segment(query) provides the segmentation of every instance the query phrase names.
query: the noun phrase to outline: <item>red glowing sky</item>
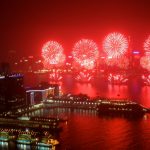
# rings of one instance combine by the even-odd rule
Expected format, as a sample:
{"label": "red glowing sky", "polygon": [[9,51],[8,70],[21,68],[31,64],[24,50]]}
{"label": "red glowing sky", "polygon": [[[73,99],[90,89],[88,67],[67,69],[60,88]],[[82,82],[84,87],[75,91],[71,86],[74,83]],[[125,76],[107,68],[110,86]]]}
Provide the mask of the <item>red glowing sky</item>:
{"label": "red glowing sky", "polygon": [[92,39],[101,47],[104,36],[111,32],[117,31],[131,37],[133,49],[142,49],[143,42],[147,37],[150,33],[150,7],[149,0],[73,0],[14,0],[12,1],[8,0],[4,0],[0,2],[0,16],[1,20],[0,31],[1,29],[0,36],[1,41],[0,46],[1,57],[4,52],[8,56],[8,51],[12,50],[16,51],[18,55],[40,55],[42,46],[46,41],[51,40],[55,40],[61,43],[64,48],[66,53],[70,52],[75,42],[76,42],[82,38]]}

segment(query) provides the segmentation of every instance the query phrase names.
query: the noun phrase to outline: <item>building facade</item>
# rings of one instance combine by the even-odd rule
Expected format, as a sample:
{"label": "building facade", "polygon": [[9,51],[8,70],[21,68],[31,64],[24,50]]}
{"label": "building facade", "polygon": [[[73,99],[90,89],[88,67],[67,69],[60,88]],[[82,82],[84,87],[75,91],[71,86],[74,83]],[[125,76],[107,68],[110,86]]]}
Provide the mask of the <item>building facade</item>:
{"label": "building facade", "polygon": [[12,110],[13,110],[23,107],[27,104],[25,97],[25,92],[23,80],[23,75],[19,74],[13,74],[9,75],[6,75],[0,76],[0,104],[3,109]]}

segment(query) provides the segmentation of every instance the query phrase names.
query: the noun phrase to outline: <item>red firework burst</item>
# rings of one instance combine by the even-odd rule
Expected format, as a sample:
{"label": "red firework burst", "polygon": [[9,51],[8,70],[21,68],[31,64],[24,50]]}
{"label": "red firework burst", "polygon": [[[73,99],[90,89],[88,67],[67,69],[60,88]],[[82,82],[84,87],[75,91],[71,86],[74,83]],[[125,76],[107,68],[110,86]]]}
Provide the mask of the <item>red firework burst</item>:
{"label": "red firework burst", "polygon": [[58,82],[62,80],[62,77],[59,72],[55,71],[57,72],[50,73],[49,75],[50,81],[54,82],[52,81],[57,82]]}
{"label": "red firework burst", "polygon": [[111,58],[113,57],[109,57],[105,59],[106,64],[109,66],[115,66],[116,64],[116,59]]}
{"label": "red firework burst", "polygon": [[117,58],[118,58],[124,55],[126,52],[128,48],[128,42],[127,38],[123,35],[119,33],[109,33],[111,34],[107,35],[105,39],[104,38],[103,47],[104,51],[107,53],[108,57]]}
{"label": "red firework burst", "polygon": [[145,85],[149,85],[150,87],[150,75],[145,76],[147,75],[142,75],[142,79]]}
{"label": "red firework burst", "polygon": [[98,58],[99,54],[98,47],[97,45],[94,41],[86,39],[83,39],[81,40],[75,44],[74,48],[73,46],[73,50],[72,52],[74,60],[79,67],[80,65],[80,67],[85,69],[89,69],[89,70],[94,68],[95,67],[95,63]]}
{"label": "red firework burst", "polygon": [[140,62],[141,66],[145,69],[149,71],[150,71],[150,56],[143,56],[142,58],[141,56]]}
{"label": "red firework burst", "polygon": [[120,57],[122,58],[118,59],[117,64],[118,67],[122,69],[127,69],[129,65],[129,59],[126,57]]}
{"label": "red firework burst", "polygon": [[75,79],[80,82],[89,82],[93,79],[93,75],[91,73],[87,72],[81,72],[83,71],[79,72],[79,73]]}
{"label": "red firework burst", "polygon": [[44,63],[43,61],[45,68],[51,68],[55,66],[56,67],[60,66],[64,63],[65,59],[65,55],[63,53],[63,48],[58,42],[54,41],[50,41],[46,43],[45,43],[42,49],[42,56],[44,60]]}
{"label": "red firework burst", "polygon": [[150,36],[149,36],[144,43],[144,46],[145,54],[150,56]]}
{"label": "red firework burst", "polygon": [[126,75],[118,74],[109,74],[108,77],[108,81],[113,84],[124,84],[128,82],[128,77],[127,79]]}
{"label": "red firework burst", "polygon": [[113,58],[109,57],[105,59],[107,60],[105,60],[107,65],[110,66],[114,66],[118,67],[122,69],[127,69],[129,65],[129,59],[127,57],[123,56],[124,57],[117,58]]}

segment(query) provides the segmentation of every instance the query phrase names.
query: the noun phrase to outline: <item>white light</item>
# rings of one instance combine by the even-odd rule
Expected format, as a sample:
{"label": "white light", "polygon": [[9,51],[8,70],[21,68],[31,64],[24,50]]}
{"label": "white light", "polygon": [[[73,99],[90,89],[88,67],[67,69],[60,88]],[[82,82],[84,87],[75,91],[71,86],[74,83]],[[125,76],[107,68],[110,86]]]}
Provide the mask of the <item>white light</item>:
{"label": "white light", "polygon": [[4,76],[0,76],[0,79],[4,79],[6,77]]}

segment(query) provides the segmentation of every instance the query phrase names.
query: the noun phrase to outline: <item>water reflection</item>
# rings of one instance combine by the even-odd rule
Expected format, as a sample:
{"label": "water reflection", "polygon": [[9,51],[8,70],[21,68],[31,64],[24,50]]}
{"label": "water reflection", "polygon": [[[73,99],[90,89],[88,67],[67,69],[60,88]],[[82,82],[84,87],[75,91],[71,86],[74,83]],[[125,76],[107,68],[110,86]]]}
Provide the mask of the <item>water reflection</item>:
{"label": "water reflection", "polygon": [[67,124],[63,126],[63,131],[60,136],[60,140],[63,144],[61,145],[61,149],[73,149],[71,150],[80,149],[87,149],[89,150],[96,149],[143,149],[144,147],[144,142],[147,147],[146,149],[150,148],[149,145],[150,128],[149,126],[150,120],[139,119],[135,120],[128,119],[121,117],[100,117],[92,116],[88,113],[85,115],[80,115],[80,111],[75,111],[77,112],[73,112]]}
{"label": "water reflection", "polygon": [[38,150],[53,150],[51,148],[42,146],[38,146],[37,149]]}
{"label": "water reflection", "polygon": [[94,87],[89,83],[81,83],[83,84],[80,83],[76,83],[76,87],[74,89],[74,93],[77,94],[81,93],[86,94],[88,94],[90,97],[94,97],[97,93],[95,87]]}
{"label": "water reflection", "polygon": [[53,149],[45,146],[34,146],[23,144],[17,144],[17,149],[20,150],[30,150],[34,149],[39,150],[51,150]]}
{"label": "water reflection", "polygon": [[77,94],[81,93],[86,94],[91,97],[99,96],[103,97],[116,98],[123,98],[132,99],[132,100],[141,104],[147,107],[150,107],[150,86],[143,86],[139,80],[135,78],[134,80],[127,85],[114,85],[110,84],[105,81],[101,79],[95,79],[95,81],[91,83],[80,83],[76,82],[71,78],[66,76],[63,82],[62,83],[62,89],[63,93],[68,93]]}
{"label": "water reflection", "polygon": [[[141,83],[141,79],[137,77],[138,78],[134,78],[131,80],[130,81],[128,85],[114,85],[108,84],[108,82],[102,78],[96,79],[91,83],[79,83],[75,81],[73,76],[71,75],[65,75],[63,79],[61,85],[63,94],[64,93],[68,93],[77,94],[81,93],[89,95],[90,97],[97,96],[105,97],[122,98],[127,98],[134,99],[132,100],[138,102],[147,107],[150,107],[150,86],[143,86]],[[31,86],[33,86],[42,81],[49,81],[49,80],[48,76],[44,75],[42,77],[40,76],[36,76],[36,78],[35,75],[29,78],[27,77],[29,76],[25,76],[25,81],[26,85]]]}
{"label": "water reflection", "polygon": [[[68,122],[63,124],[63,129],[59,137],[60,144],[58,148],[55,149],[60,150],[58,149],[63,150],[68,149],[72,150],[83,149],[89,150],[102,149],[140,149],[149,150],[150,148],[150,144],[149,146],[150,140],[150,116],[145,119],[146,118],[134,119],[129,119],[121,117],[106,117],[98,116],[95,111],[91,110],[75,109],[73,110],[65,108],[58,108],[54,109],[42,109],[33,113],[29,113],[32,115],[44,116],[47,117],[52,115],[52,114],[56,115],[57,114],[62,114],[68,117]],[[13,149],[24,150],[36,149],[43,150],[51,150],[47,147],[42,147],[44,146],[37,147],[33,147],[29,145],[19,144],[17,144],[16,148]],[[6,142],[1,142],[0,147],[0,149],[5,150],[11,149],[12,150],[11,144],[9,142],[9,149],[8,147],[8,143]]]}
{"label": "water reflection", "polygon": [[15,149],[20,150],[52,150],[52,148],[44,146],[39,146],[24,144],[16,144],[16,143],[12,141],[6,142],[0,141],[0,150],[17,150]]}
{"label": "water reflection", "polygon": [[122,98],[128,98],[129,97],[129,93],[128,90],[127,85],[113,85],[109,84],[108,87],[108,91],[106,96],[112,98],[117,98],[115,97]]}
{"label": "water reflection", "polygon": [[22,144],[17,144],[17,148],[20,150],[30,150],[31,148],[31,146],[30,145]]}
{"label": "water reflection", "polygon": [[97,116],[97,111],[95,110],[89,109],[91,110],[77,109],[73,109],[73,110],[69,108],[55,108],[51,109],[47,108],[47,109],[45,108],[43,109],[37,110],[31,113],[25,114],[27,116],[33,116],[31,117],[37,116],[41,116],[41,117],[45,116],[52,117],[64,118],[68,117],[67,118],[73,114],[78,114],[80,116],[88,116],[86,115],[93,116]]}
{"label": "water reflection", "polygon": [[40,150],[51,150],[53,149],[48,147],[42,146],[33,146],[25,144],[17,144],[10,142],[5,142],[1,141],[0,144],[0,150],[17,150],[15,149],[22,150],[29,150],[33,149]]}
{"label": "water reflection", "polygon": [[150,107],[150,86],[143,86],[141,90],[140,99],[140,103],[145,106]]}
{"label": "water reflection", "polygon": [[0,150],[8,150],[8,142],[6,142],[0,141]]}

